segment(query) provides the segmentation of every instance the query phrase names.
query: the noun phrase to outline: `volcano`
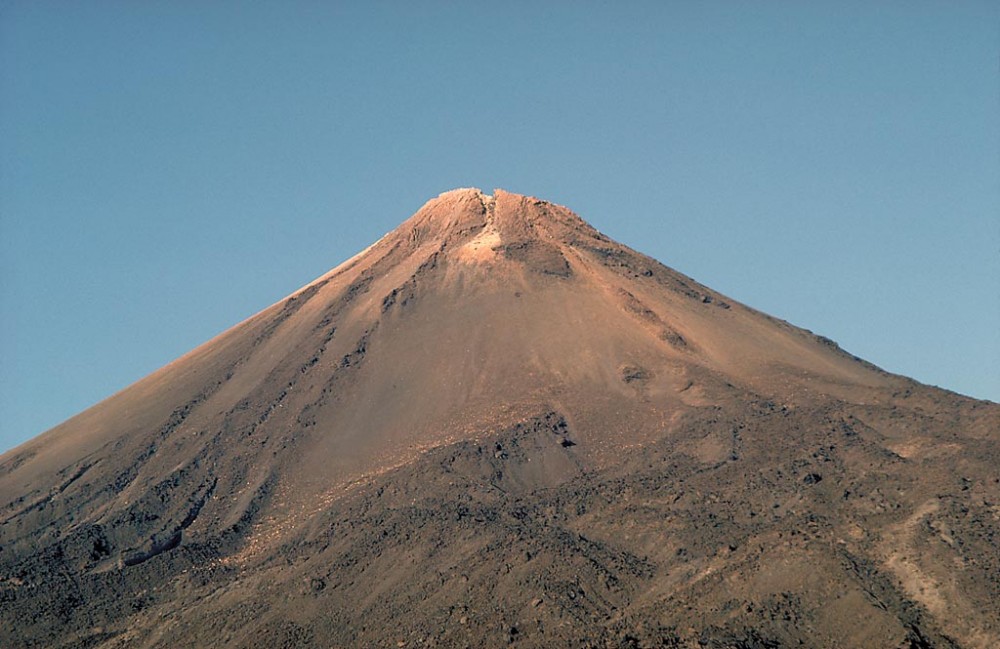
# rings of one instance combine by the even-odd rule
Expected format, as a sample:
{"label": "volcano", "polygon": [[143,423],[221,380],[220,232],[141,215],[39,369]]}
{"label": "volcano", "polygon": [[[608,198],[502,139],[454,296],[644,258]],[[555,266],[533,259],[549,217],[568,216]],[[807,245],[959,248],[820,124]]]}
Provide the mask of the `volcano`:
{"label": "volcano", "polygon": [[1000,647],[1000,407],[892,375],[840,349],[834,342],[745,306],[601,234],[563,206],[512,193],[460,189],[442,194],[369,248],[282,300],[124,390],[0,458],[0,647],[453,647],[963,647]]}

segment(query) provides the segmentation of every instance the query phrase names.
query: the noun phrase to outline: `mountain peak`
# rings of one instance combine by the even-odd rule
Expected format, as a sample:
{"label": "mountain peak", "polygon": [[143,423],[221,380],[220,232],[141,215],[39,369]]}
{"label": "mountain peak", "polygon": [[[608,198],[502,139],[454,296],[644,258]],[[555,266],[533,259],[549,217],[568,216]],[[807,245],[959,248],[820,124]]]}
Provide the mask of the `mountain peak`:
{"label": "mountain peak", "polygon": [[[523,646],[620,645],[629,635],[642,646],[1000,646],[997,636],[996,515],[1000,409],[881,372],[810,332],[755,311],[597,232],[567,208],[517,193],[466,188],[442,193],[379,241],[325,275],[148,377],[0,458],[0,646],[408,646],[411,638],[442,646]],[[845,641],[841,628],[855,619],[872,620]]]}
{"label": "mountain peak", "polygon": [[593,243],[607,240],[569,209],[535,197],[506,191],[498,188],[488,195],[478,188],[457,188],[443,193],[425,203],[415,214],[387,236],[385,243],[390,246],[401,246],[422,257],[428,254],[442,255],[450,261],[476,265],[487,264],[497,270],[506,270],[517,274],[521,270],[566,278],[572,275],[571,260],[575,254],[570,248],[586,241]]}
{"label": "mountain peak", "polygon": [[433,239],[449,250],[460,250],[463,246],[476,252],[471,258],[482,260],[490,256],[483,251],[499,252],[533,246],[540,242],[550,246],[562,247],[583,237],[603,240],[600,234],[569,209],[535,197],[506,191],[498,188],[488,194],[477,188],[457,188],[443,193],[425,203],[417,212],[394,231],[394,241],[404,240],[420,244]]}

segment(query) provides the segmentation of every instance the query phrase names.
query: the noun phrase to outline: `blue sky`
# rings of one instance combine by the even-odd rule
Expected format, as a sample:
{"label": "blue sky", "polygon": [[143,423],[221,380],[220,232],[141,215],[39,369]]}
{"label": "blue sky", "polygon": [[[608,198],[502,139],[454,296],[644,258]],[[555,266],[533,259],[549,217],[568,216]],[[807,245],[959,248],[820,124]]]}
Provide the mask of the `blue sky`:
{"label": "blue sky", "polygon": [[605,233],[743,302],[822,334],[886,369],[977,397],[1000,401],[1000,8],[993,2],[632,2],[470,3],[448,2],[0,2],[0,450],[14,446],[108,396],[333,267],[391,229],[434,195],[457,186],[500,187],[566,204]]}

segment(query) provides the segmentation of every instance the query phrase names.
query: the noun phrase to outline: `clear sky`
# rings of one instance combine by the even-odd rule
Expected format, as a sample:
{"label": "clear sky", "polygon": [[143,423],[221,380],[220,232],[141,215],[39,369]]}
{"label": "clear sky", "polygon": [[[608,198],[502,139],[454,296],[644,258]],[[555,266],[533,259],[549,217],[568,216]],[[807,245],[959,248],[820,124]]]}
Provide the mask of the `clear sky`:
{"label": "clear sky", "polygon": [[431,197],[456,186],[499,187],[565,204],[605,233],[749,305],[820,333],[890,371],[981,398],[1000,400],[1000,8],[995,1],[765,2],[59,2],[0,2],[0,451],[28,439],[131,383],[328,270],[394,227]]}

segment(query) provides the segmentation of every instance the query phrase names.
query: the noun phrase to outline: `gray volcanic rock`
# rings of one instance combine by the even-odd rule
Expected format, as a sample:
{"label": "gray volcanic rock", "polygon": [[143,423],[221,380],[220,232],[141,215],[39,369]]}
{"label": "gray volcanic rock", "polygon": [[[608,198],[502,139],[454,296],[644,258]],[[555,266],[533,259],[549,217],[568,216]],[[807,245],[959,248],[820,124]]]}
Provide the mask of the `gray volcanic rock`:
{"label": "gray volcanic rock", "polygon": [[0,647],[328,647],[332,646],[715,647],[1000,647],[1000,408],[881,371],[824,339],[739,304],[602,235],[565,208],[518,194],[463,189],[444,193],[374,245],[298,291],[132,386],[0,458]]}

